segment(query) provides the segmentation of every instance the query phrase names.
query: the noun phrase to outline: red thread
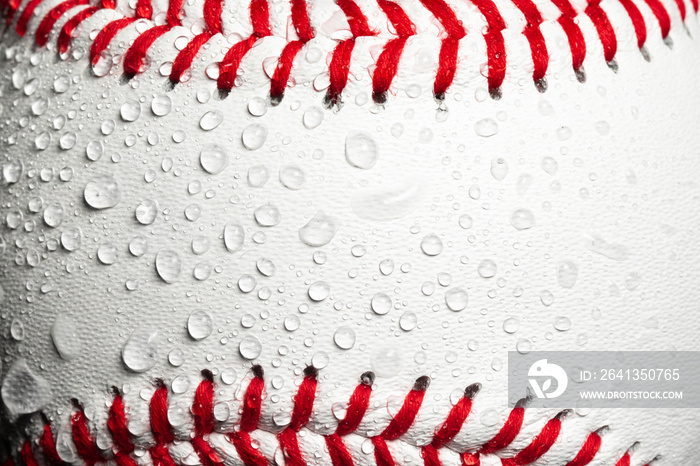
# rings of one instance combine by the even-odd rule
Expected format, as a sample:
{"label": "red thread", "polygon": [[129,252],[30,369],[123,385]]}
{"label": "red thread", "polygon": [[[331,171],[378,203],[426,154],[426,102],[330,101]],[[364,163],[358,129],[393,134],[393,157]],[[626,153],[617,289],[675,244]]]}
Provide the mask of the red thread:
{"label": "red thread", "polygon": [[272,104],[276,105],[280,103],[284,95],[284,91],[288,83],[295,57],[304,45],[314,37],[314,34],[310,24],[305,0],[290,0],[291,4],[291,15],[292,23],[297,33],[299,40],[292,41],[286,44],[281,54],[271,80],[270,95]]}
{"label": "red thread", "polygon": [[32,450],[30,441],[26,440],[23,444],[21,448],[20,454],[25,466],[39,466],[35,458]]}
{"label": "red thread", "polygon": [[110,408],[109,413],[107,426],[112,436],[116,455],[115,459],[118,466],[136,466],[136,462],[128,455],[134,450],[127,427],[126,415],[122,396],[116,387],[112,387],[115,394],[112,405]]}
{"label": "red thread", "polygon": [[349,400],[345,417],[339,423],[335,433],[325,437],[326,442],[332,462],[333,466],[353,466],[354,462],[351,455],[341,437],[355,431],[359,426],[368,408],[375,376],[373,372],[366,372],[361,376],[360,383],[355,389]]}
{"label": "red thread", "polygon": [[317,384],[317,370],[312,366],[308,366],[305,370],[305,376],[298,390],[294,400],[294,406],[290,423],[285,430],[278,434],[278,440],[288,466],[307,466],[299,448],[297,435],[303,426],[307,424],[310,418],[315,399]]}
{"label": "red thread", "polygon": [[512,458],[503,458],[502,461],[503,466],[520,466],[532,463],[543,456],[552,446],[558,437],[561,429],[561,421],[562,413],[547,422],[545,426],[526,448],[522,450]]}
{"label": "red thread", "polygon": [[427,389],[430,384],[430,378],[426,376],[422,376],[417,379],[411,391],[407,394],[401,407],[396,415],[391,420],[388,426],[377,436],[371,439],[375,448],[375,459],[378,466],[392,466],[395,464],[387,446],[386,441],[396,440],[406,433],[413,423],[422,404]]}
{"label": "red thread", "polygon": [[247,39],[236,44],[229,49],[219,66],[219,76],[217,82],[218,89],[225,95],[233,88],[240,64],[243,58],[258,40],[271,34],[269,19],[269,8],[267,0],[252,0],[249,7],[250,19],[253,29],[253,34]]}
{"label": "red thread", "polygon": [[44,423],[42,434],[39,440],[39,444],[50,465],[62,465],[63,462],[57,452],[55,441],[48,419],[42,415]]}
{"label": "red thread", "polygon": [[16,31],[19,36],[22,37],[26,34],[27,27],[29,21],[32,17],[36,8],[43,0],[30,0],[25,7],[20,15],[20,16],[16,25]]}
{"label": "red thread", "polygon": [[191,442],[201,461],[204,466],[213,466],[222,462],[215,451],[203,437],[213,432],[215,423],[213,411],[213,401],[214,391],[213,374],[207,370],[203,370],[202,375],[203,379],[198,386],[195,392],[194,401],[191,409],[194,417],[194,437]]}
{"label": "red thread", "polygon": [[387,93],[398,70],[398,65],[406,43],[409,37],[415,34],[415,27],[404,11],[397,3],[386,0],[377,0],[379,5],[391,23],[398,37],[387,42],[384,47],[377,61],[375,70],[372,77],[373,81],[373,100],[380,104],[386,101]]}
{"label": "red thread", "polygon": [[616,466],[631,466],[631,458],[629,452],[625,452],[625,453],[616,464]]}
{"label": "red thread", "polygon": [[590,433],[581,449],[571,462],[566,464],[566,466],[586,466],[594,459],[602,443],[602,439],[598,432]]}
{"label": "red thread", "polygon": [[92,44],[90,54],[92,66],[96,65],[100,59],[102,54],[107,48],[112,40],[116,35],[116,34],[139,18],[125,17],[108,23],[103,29],[101,29]]}
{"label": "red thread", "polygon": [[539,92],[544,92],[546,89],[546,82],[544,79],[548,66],[549,56],[544,38],[540,30],[540,26],[543,20],[539,11],[534,3],[530,0],[512,0],[515,5],[523,14],[527,22],[523,32],[529,43],[533,65],[533,80]]}
{"label": "red thread", "polygon": [[583,69],[583,64],[586,54],[586,46],[584,37],[576,19],[577,13],[572,6],[569,0],[553,0],[553,2],[562,13],[558,20],[559,23],[566,35],[568,40],[572,58],[572,66],[579,82],[585,82],[585,73]]}
{"label": "red thread", "polygon": [[506,24],[493,0],[470,0],[487,20],[487,30],[484,34],[487,50],[488,75],[487,80],[490,94],[492,98],[497,99],[501,98],[501,87],[505,78],[506,68],[506,53],[504,39],[502,32],[506,27]]}
{"label": "red thread", "polygon": [[163,381],[158,379],[157,384],[157,388],[152,397],[149,404],[150,421],[151,429],[156,445],[149,450],[149,452],[155,466],[176,466],[168,451],[167,445],[173,442],[175,438],[167,418],[168,406],[168,390]]}
{"label": "red thread", "polygon": [[671,20],[669,15],[666,9],[660,0],[645,0],[658,22],[661,30],[662,38],[666,38],[670,32],[671,24]]}
{"label": "red thread", "polygon": [[9,27],[12,22],[17,11],[21,3],[21,0],[4,0],[8,3],[3,8],[3,14],[5,17],[5,21],[6,27]]}
{"label": "red thread", "polygon": [[453,82],[456,72],[459,46],[459,41],[468,34],[461,23],[457,18],[453,10],[446,4],[444,0],[420,0],[423,6],[430,11],[433,16],[440,22],[447,36],[442,42],[439,54],[439,61],[438,68],[435,79],[433,92],[436,100],[444,100],[445,94],[447,90]]}
{"label": "red thread", "polygon": [[231,433],[230,437],[238,454],[241,458],[246,466],[268,466],[267,460],[264,457],[257,449],[253,447],[249,433],[257,429],[261,411],[262,397],[264,389],[263,368],[256,364],[252,369],[254,376],[247,387],[242,407],[242,413],[239,428],[241,430]]}
{"label": "red thread", "polygon": [[71,18],[65,23],[60,32],[58,37],[57,44],[59,53],[63,54],[67,52],[71,44],[71,41],[74,36],[76,30],[80,23],[90,17],[96,12],[99,11],[99,7],[89,7],[82,10],[77,14]]}
{"label": "red thread", "polygon": [[369,28],[367,17],[353,0],[336,0],[337,5],[341,8],[347,19],[352,34],[352,38],[340,42],[334,49],[329,67],[329,75],[330,83],[324,101],[327,106],[335,106],[341,104],[341,95],[343,90],[347,84],[352,54],[357,37],[370,36],[377,34]]}
{"label": "red thread", "polygon": [[608,17],[604,10],[600,6],[600,2],[603,0],[589,0],[585,13],[589,16],[595,27],[603,48],[605,61],[609,64],[612,64],[617,51],[617,41],[616,36]]}
{"label": "red thread", "polygon": [[57,20],[69,10],[78,6],[87,4],[89,0],[66,0],[50,10],[48,14],[42,18],[41,22],[36,32],[36,42],[38,46],[43,47],[48,42],[49,36]]}
{"label": "red thread", "polygon": [[93,466],[97,463],[103,461],[102,456],[97,448],[93,437],[90,432],[85,414],[82,406],[74,398],[73,402],[75,409],[71,420],[73,441],[76,447],[76,452],[83,460],[87,466]]}

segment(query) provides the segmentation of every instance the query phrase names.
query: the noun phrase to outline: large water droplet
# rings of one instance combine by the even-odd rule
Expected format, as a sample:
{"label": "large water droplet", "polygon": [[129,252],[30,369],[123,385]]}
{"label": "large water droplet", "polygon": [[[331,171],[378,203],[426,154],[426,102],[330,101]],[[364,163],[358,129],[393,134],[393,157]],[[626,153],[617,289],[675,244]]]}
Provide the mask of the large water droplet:
{"label": "large water droplet", "polygon": [[84,189],[84,199],[88,205],[96,209],[104,209],[113,207],[117,205],[120,199],[120,191],[116,179],[111,175],[96,175],[93,180],[88,182]]}
{"label": "large water droplet", "polygon": [[333,238],[337,230],[337,227],[334,220],[321,211],[318,211],[312,219],[305,225],[299,229],[299,237],[301,241],[310,246],[315,247],[319,247],[328,244]]}
{"label": "large water droplet", "polygon": [[256,150],[260,148],[264,143],[268,135],[268,131],[266,127],[262,125],[258,124],[251,124],[246,127],[243,131],[242,136],[242,142],[245,147],[250,150]]}
{"label": "large water droplet", "polygon": [[43,215],[45,223],[49,226],[54,228],[58,226],[62,223],[64,213],[63,208],[59,202],[55,202],[48,205],[44,211]]}
{"label": "large water droplet", "polygon": [[353,166],[362,169],[370,169],[375,165],[378,159],[378,148],[376,143],[372,137],[367,133],[356,131],[351,131],[346,138],[345,145],[345,154],[347,162]]}
{"label": "large water droplet", "polygon": [[458,312],[463,310],[467,307],[468,303],[468,293],[464,288],[460,287],[455,287],[448,290],[445,294],[445,302],[448,308],[453,311]]}
{"label": "large water droplet", "polygon": [[225,150],[221,147],[217,145],[210,145],[203,149],[200,155],[200,164],[205,171],[213,175],[220,173],[228,165],[228,156]]}
{"label": "large water droplet", "polygon": [[308,295],[312,300],[317,302],[325,300],[329,296],[330,292],[330,286],[327,282],[323,281],[318,281],[311,284],[308,289]]}
{"label": "large water droplet", "polygon": [[304,126],[308,129],[313,129],[317,127],[322,123],[324,116],[323,110],[319,107],[313,106],[315,107],[311,107],[304,112],[303,118],[303,122]]}
{"label": "large water droplet", "polygon": [[578,266],[574,263],[570,261],[564,261],[559,263],[556,270],[557,274],[557,278],[560,285],[564,288],[571,288],[575,285],[578,275]]}
{"label": "large water droplet", "polygon": [[76,227],[69,227],[64,229],[60,237],[62,246],[68,251],[70,252],[78,250],[81,247],[82,235],[80,228]]}
{"label": "large water droplet", "polygon": [[261,206],[257,208],[254,212],[254,216],[257,223],[261,226],[266,227],[270,227],[279,224],[281,216],[279,209],[275,206],[269,203]]}
{"label": "large water droplet", "polygon": [[224,118],[224,114],[222,112],[214,110],[216,111],[210,111],[204,114],[201,118],[199,123],[201,128],[205,131],[210,131],[216,128],[223,122]]}
{"label": "large water droplet", "polygon": [[67,315],[59,314],[55,320],[51,330],[51,337],[54,345],[61,358],[67,360],[71,360],[80,355],[81,349],[81,336],[73,319]]}
{"label": "large water droplet", "polygon": [[172,101],[170,97],[166,95],[158,95],[154,97],[151,105],[151,109],[154,115],[159,116],[164,116],[170,113],[172,109]]}
{"label": "large water droplet", "polygon": [[379,292],[374,295],[371,301],[371,307],[373,311],[377,314],[382,315],[387,314],[391,310],[392,304],[392,300],[386,293]]}
{"label": "large water droplet", "polygon": [[524,230],[532,228],[535,224],[535,220],[534,215],[530,210],[526,209],[517,209],[511,214],[510,219],[510,224],[518,230]]}
{"label": "large water droplet", "polygon": [[18,415],[32,413],[37,411],[44,407],[50,400],[51,392],[50,384],[44,379],[33,372],[29,367],[25,359],[21,358],[15,361],[6,374],[2,386],[1,393],[4,404],[13,415]]}
{"label": "large water droplet", "polygon": [[129,100],[122,104],[120,110],[120,114],[123,120],[128,122],[132,122],[138,119],[140,115],[141,111],[141,107],[139,102],[134,100]]}
{"label": "large water droplet", "polygon": [[431,256],[435,256],[440,254],[443,250],[443,244],[439,237],[435,235],[426,235],[421,241],[420,245],[421,249],[426,255]]}
{"label": "large water droplet", "polygon": [[354,346],[356,339],[356,335],[354,331],[351,327],[347,326],[341,326],[335,331],[333,339],[336,345],[340,348],[344,350],[349,350]]}
{"label": "large water droplet", "polygon": [[156,362],[158,345],[157,344],[158,333],[155,331],[148,332],[142,329],[134,331],[125,344],[122,350],[122,359],[127,368],[135,372],[144,372],[155,366]]}
{"label": "large water droplet", "polygon": [[265,185],[269,179],[270,175],[269,170],[265,166],[261,165],[257,165],[249,168],[247,177],[248,183],[251,187],[259,188]]}
{"label": "large water droplet", "polygon": [[177,280],[181,272],[182,265],[179,255],[174,250],[162,249],[156,255],[155,266],[157,272],[161,279],[167,283],[172,283]]}
{"label": "large water droplet", "polygon": [[241,340],[239,344],[239,352],[241,356],[245,359],[250,360],[256,359],[260,355],[262,351],[262,345],[260,341],[257,337],[251,335],[247,335]]}
{"label": "large water droplet", "polygon": [[299,168],[295,166],[287,166],[280,169],[279,175],[279,179],[282,185],[291,190],[298,190],[302,187],[305,182],[305,175],[303,171]]}
{"label": "large water droplet", "polygon": [[224,242],[225,246],[229,252],[237,252],[243,247],[245,234],[243,227],[239,224],[233,221],[228,222],[224,228]]}
{"label": "large water droplet", "polygon": [[213,322],[211,316],[203,310],[197,310],[192,312],[188,318],[187,325],[188,332],[191,337],[196,340],[201,340],[207,337],[212,333],[213,327]]}
{"label": "large water droplet", "polygon": [[503,157],[494,157],[491,162],[491,171],[490,169],[492,175],[496,180],[501,181],[505,178],[508,172],[508,165]]}
{"label": "large water droplet", "polygon": [[494,260],[488,259],[483,259],[480,263],[477,269],[478,274],[483,278],[491,278],[496,275],[497,271],[497,265]]}
{"label": "large water droplet", "polygon": [[490,137],[496,135],[498,132],[498,125],[496,121],[490,118],[485,118],[477,121],[474,127],[475,131],[478,136],[485,137]]}
{"label": "large water droplet", "polygon": [[148,225],[152,224],[155,220],[158,212],[158,205],[156,201],[149,199],[143,199],[137,207],[135,211],[135,215],[138,222],[144,225]]}

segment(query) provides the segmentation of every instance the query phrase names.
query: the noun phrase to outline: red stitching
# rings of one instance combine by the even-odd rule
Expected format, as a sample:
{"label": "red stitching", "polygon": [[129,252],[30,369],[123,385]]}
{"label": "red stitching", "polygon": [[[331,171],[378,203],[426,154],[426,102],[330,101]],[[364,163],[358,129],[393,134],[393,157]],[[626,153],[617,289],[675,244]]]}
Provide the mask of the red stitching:
{"label": "red stitching", "polygon": [[[395,0],[377,0],[380,9],[392,25],[394,37],[385,43],[375,65],[372,75],[372,96],[376,103],[383,104],[398,72],[403,51],[410,37],[416,34],[415,25]],[[442,100],[455,78],[458,62],[460,41],[468,34],[452,7],[443,0],[421,0],[421,4],[436,18],[444,31],[433,88],[436,99]],[[333,50],[328,68],[330,82],[324,101],[329,106],[340,104],[342,92],[347,85],[354,47],[358,37],[372,36],[378,34],[369,25],[365,14],[355,0],[335,0],[346,16],[352,33],[352,38],[339,42]],[[292,24],[299,38],[287,42],[282,51],[270,82],[270,97],[273,106],[280,102],[289,83],[295,58],[303,47],[314,38],[306,0],[290,0]],[[490,95],[496,99],[500,97],[506,71],[506,53],[502,31],[507,27],[494,0],[470,0],[484,17],[487,25],[483,33],[487,48],[488,84]],[[224,97],[233,88],[242,60],[258,41],[271,34],[268,0],[252,0],[248,9],[254,33],[230,48],[220,64],[217,86]],[[65,55],[79,25],[99,9],[115,9],[115,0],[102,0],[97,6],[89,6],[89,0],[65,0],[51,9],[41,18],[35,34],[37,45],[45,46],[57,21],[76,7],[88,5],[67,20],[57,36],[58,52]],[[206,24],[205,31],[193,37],[174,59],[169,81],[174,85],[181,81],[202,47],[215,35],[222,34],[222,15],[223,0],[204,0],[202,15]],[[540,28],[543,18],[533,0],[513,0],[513,4],[524,16],[527,24],[522,32],[530,46],[533,65],[533,79],[540,92],[545,90],[549,56],[546,43]],[[138,36],[124,55],[123,66],[125,75],[130,78],[144,70],[149,49],[158,38],[180,24],[180,12],[183,0],[170,0],[165,24],[152,26]],[[571,53],[573,69],[580,82],[585,80],[583,65],[586,54],[586,43],[578,23],[579,14],[568,0],[552,0],[561,13],[557,21],[567,36]],[[149,0],[139,0],[133,14],[111,21],[101,29],[93,41],[90,52],[91,62],[95,65],[118,33],[138,19],[152,19],[153,10]],[[600,5],[602,0],[590,0],[583,13],[591,19],[603,48],[604,58],[611,68],[616,69],[617,37],[609,18]],[[637,44],[646,58],[647,25],[634,0],[619,0],[634,28]],[[670,14],[660,0],[645,0],[660,26],[662,38],[670,44],[668,37],[671,26]],[[20,13],[15,28],[18,35],[24,36],[37,8],[44,0],[29,0]],[[9,27],[20,7],[21,0],[1,0],[0,9]],[[686,19],[687,11],[684,0],[675,0],[682,20]],[[691,0],[693,10],[697,12],[699,0]]]}
{"label": "red stitching", "polygon": [[[268,466],[268,459],[252,444],[250,433],[257,430],[261,414],[264,388],[263,369],[257,365],[252,367],[253,377],[249,380],[242,403],[240,421],[233,431],[227,434],[245,466]],[[315,403],[318,374],[315,368],[307,367],[296,394],[290,424],[276,436],[288,466],[307,466],[298,442],[298,433],[309,423]],[[324,437],[333,466],[354,466],[355,462],[341,437],[357,432],[369,406],[375,374],[366,371],[349,399],[346,416],[339,422],[335,432]],[[204,466],[220,466],[223,462],[219,452],[210,445],[206,438],[215,430],[214,407],[214,385],[212,372],[203,370],[202,380],[196,389],[191,410],[194,420],[194,432],[190,441]],[[426,376],[417,379],[398,412],[380,434],[370,439],[375,448],[374,457],[378,466],[394,466],[398,464],[386,443],[405,436],[417,417],[430,382]],[[425,466],[441,466],[439,451],[456,437],[470,414],[473,400],[480,389],[479,383],[466,387],[463,396],[450,410],[441,426],[435,430],[431,443],[420,448]],[[155,466],[173,466],[177,465],[168,452],[168,446],[176,440],[167,418],[168,406],[168,388],[158,379],[156,389],[149,403],[151,433],[156,444],[149,452]],[[132,466],[138,463],[130,455],[135,451],[127,426],[127,413],[121,393],[114,388],[114,398],[108,414],[107,427],[113,439],[114,461],[120,466]],[[461,454],[463,466],[479,466],[481,455],[495,454],[509,445],[520,432],[528,399],[522,400],[512,409],[507,421],[498,433],[478,450]],[[529,445],[511,457],[501,457],[502,466],[523,466],[538,460],[548,451],[559,437],[563,419],[568,412],[564,411],[547,422],[538,435],[533,438]],[[72,436],[77,455],[89,466],[109,460],[98,449],[81,405],[77,400],[73,400],[74,409],[71,419]],[[577,454],[565,466],[587,466],[596,456],[602,443],[602,436],[607,426],[589,434]],[[38,443],[50,465],[62,465],[48,420],[44,417],[44,428]],[[21,446],[19,456],[25,466],[38,466],[31,443],[28,439]],[[631,453],[626,451],[615,466],[630,466]]]}

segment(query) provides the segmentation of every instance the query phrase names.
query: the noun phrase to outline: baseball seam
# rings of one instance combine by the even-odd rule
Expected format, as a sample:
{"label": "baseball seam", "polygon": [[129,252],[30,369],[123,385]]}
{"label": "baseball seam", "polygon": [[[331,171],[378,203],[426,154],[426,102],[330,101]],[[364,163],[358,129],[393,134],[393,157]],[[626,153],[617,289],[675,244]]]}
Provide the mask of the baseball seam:
{"label": "baseball seam", "polygon": [[[131,78],[147,69],[147,52],[157,40],[172,29],[181,26],[183,0],[169,0],[165,24],[156,25],[151,0],[138,0],[133,11],[104,25],[91,43],[90,59],[93,66],[97,65],[117,34],[136,20],[148,20],[149,28],[139,33],[124,55],[123,62],[124,76]],[[555,21],[564,32],[569,45],[573,70],[579,82],[586,81],[583,65],[586,56],[587,42],[578,21],[583,15],[591,21],[602,46],[604,59],[613,70],[617,69],[616,56],[618,48],[617,33],[608,15],[601,6],[602,0],[588,0],[584,9],[576,10],[570,0],[551,0],[561,14]],[[379,9],[386,17],[386,33],[393,37],[385,43],[372,71],[372,96],[377,103],[383,104],[399,69],[403,50],[410,38],[417,34],[415,25],[397,1],[377,0]],[[459,63],[459,42],[469,34],[456,12],[445,0],[419,0],[421,4],[440,25],[441,42],[437,69],[434,76],[433,93],[436,99],[443,100],[454,79]],[[327,106],[339,105],[348,80],[354,47],[358,38],[378,35],[379,31],[370,27],[365,13],[355,0],[336,0],[336,4],[347,17],[351,38],[338,40],[327,65],[329,82],[324,101]],[[57,51],[62,55],[68,51],[81,23],[101,9],[115,10],[116,0],[98,0],[93,6],[90,0],[64,0],[49,10],[41,20],[35,32],[35,43],[42,48],[49,42],[52,29],[64,15],[72,14],[62,26],[56,37]],[[503,32],[508,26],[494,0],[470,0],[487,22],[483,32],[486,47],[487,69],[485,73],[490,94],[494,99],[500,98],[508,64]],[[270,80],[270,100],[274,106],[281,101],[293,70],[295,57],[318,33],[311,23],[306,0],[290,0],[291,22],[297,38],[287,39]],[[248,11],[252,34],[231,46],[220,63],[217,86],[223,98],[234,86],[241,62],[251,49],[264,38],[272,35],[268,0],[251,0]],[[215,36],[224,34],[222,23],[228,13],[223,10],[223,0],[205,0],[201,17],[205,24],[204,30],[190,39],[172,63],[169,80],[173,86],[181,82],[203,46]],[[533,67],[532,79],[537,89],[543,93],[547,87],[546,76],[550,59],[547,44],[541,29],[544,19],[533,0],[511,0],[526,21],[521,33],[528,41]],[[42,0],[29,0],[20,11],[22,0],[0,0],[8,28],[18,15],[14,30],[22,37],[27,34],[29,24]],[[645,47],[648,26],[635,0],[619,0],[633,27],[637,46],[648,61],[649,57]],[[671,17],[661,0],[643,0],[658,23],[663,40],[670,46]],[[688,11],[684,0],[674,0],[681,18],[684,22]],[[693,11],[698,12],[698,0],[691,0]],[[76,13],[77,7],[85,7]]]}
{"label": "baseball seam", "polygon": [[[361,454],[352,451],[342,438],[351,434],[366,436],[372,444],[373,458],[377,466],[394,466],[401,463],[392,452],[389,442],[400,440],[419,450],[424,466],[441,466],[440,451],[445,448],[458,452],[462,466],[480,466],[482,456],[495,455],[503,466],[521,466],[531,464],[544,456],[553,446],[562,432],[562,421],[570,413],[566,409],[550,419],[526,447],[512,454],[512,443],[521,431],[528,398],[523,399],[511,410],[507,419],[496,435],[478,448],[460,452],[453,441],[460,432],[470,413],[473,399],[481,389],[479,383],[466,387],[462,396],[451,408],[441,425],[435,429],[429,444],[418,445],[408,432],[417,417],[430,383],[429,376],[419,377],[403,400],[401,407],[382,431],[373,437],[359,430],[370,405],[374,373],[368,371],[362,375],[347,404],[346,414],[332,434],[314,432],[310,426],[318,385],[318,371],[311,366],[306,368],[295,397],[289,423],[280,431],[267,430],[260,424],[265,384],[262,366],[255,365],[239,408],[240,417],[234,428],[218,425],[214,414],[215,386],[212,373],[207,370],[202,371],[202,380],[197,387],[190,410],[194,419],[188,440],[203,466],[237,465],[264,466],[275,463],[275,458],[267,458],[252,440],[251,434],[259,429],[274,434],[287,466],[305,466],[316,463],[306,461],[310,453],[304,453],[299,441],[300,433],[305,428],[306,434],[322,436],[333,466],[354,466]],[[99,449],[79,400],[73,400],[74,409],[70,419],[71,436],[77,456],[88,466],[112,460],[119,466],[139,466],[134,456],[135,446],[128,428],[127,410],[121,393],[115,387],[106,427],[113,440],[110,454]],[[185,466],[171,455],[169,448],[177,439],[168,417],[168,387],[159,379],[149,403],[150,445],[147,450],[154,466]],[[53,466],[66,466],[56,448],[56,440],[49,421],[44,417],[44,429],[39,439],[25,441],[20,452],[21,461],[27,466],[42,464]],[[592,462],[600,449],[607,425],[588,434],[574,458],[558,466],[585,466]],[[235,450],[237,458],[210,444],[210,436],[215,432],[224,434]],[[629,466],[631,462],[631,447],[616,461],[615,466]],[[34,451],[43,455],[44,462],[39,463]]]}

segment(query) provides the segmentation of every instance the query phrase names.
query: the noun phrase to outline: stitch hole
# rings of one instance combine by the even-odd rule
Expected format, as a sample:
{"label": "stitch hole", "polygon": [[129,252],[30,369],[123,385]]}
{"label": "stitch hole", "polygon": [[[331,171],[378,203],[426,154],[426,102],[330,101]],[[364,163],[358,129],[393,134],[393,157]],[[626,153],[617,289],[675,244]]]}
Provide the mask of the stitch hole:
{"label": "stitch hole", "polygon": [[490,97],[494,100],[500,100],[502,97],[502,91],[501,87],[497,87],[495,88],[489,89],[489,93]]}
{"label": "stitch hole", "polygon": [[536,88],[538,92],[543,93],[547,91],[548,85],[546,78],[541,78],[533,81],[535,82],[534,83]]}
{"label": "stitch hole", "polygon": [[586,74],[585,70],[582,65],[574,70],[575,75],[577,80],[581,83],[585,83],[586,81]]}
{"label": "stitch hole", "polygon": [[607,66],[614,72],[612,73],[617,73],[619,69],[619,66],[617,61],[614,57],[613,59],[608,62],[607,61]]}
{"label": "stitch hole", "polygon": [[375,103],[379,105],[384,105],[387,101],[387,92],[373,92],[372,94],[372,98]]}
{"label": "stitch hole", "polygon": [[662,40],[669,49],[673,49],[673,45],[674,45],[672,38],[669,36],[666,37]]}
{"label": "stitch hole", "polygon": [[651,57],[648,50],[645,46],[642,46],[640,49],[641,54],[645,61],[649,62],[651,61]]}
{"label": "stitch hole", "polygon": [[481,387],[482,387],[480,383],[475,383],[466,387],[464,392],[464,396],[469,399],[473,399],[478,393],[481,389]]}

